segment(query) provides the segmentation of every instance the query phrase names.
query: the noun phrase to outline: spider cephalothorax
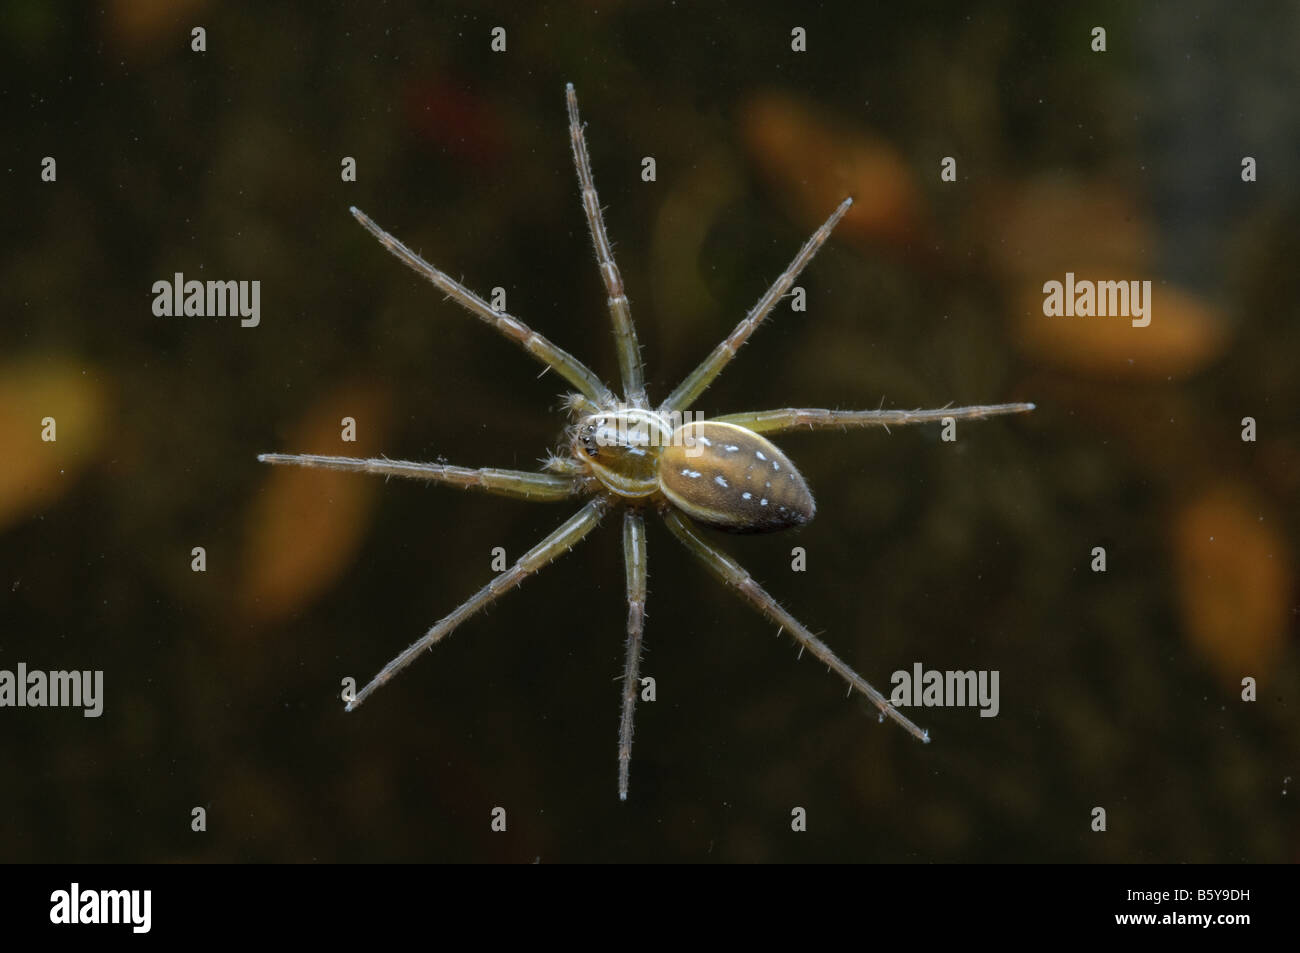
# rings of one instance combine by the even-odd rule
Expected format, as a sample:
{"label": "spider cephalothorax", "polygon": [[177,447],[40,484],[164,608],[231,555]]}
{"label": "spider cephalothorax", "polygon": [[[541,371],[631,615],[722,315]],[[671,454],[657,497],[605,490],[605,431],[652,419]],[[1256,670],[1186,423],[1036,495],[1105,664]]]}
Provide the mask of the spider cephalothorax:
{"label": "spider cephalothorax", "polygon": [[816,512],[807,483],[789,458],[765,436],[786,431],[898,425],[987,417],[1033,410],[1032,403],[1016,403],[922,410],[862,410],[786,409],[732,414],[705,420],[692,413],[692,406],[786,293],[853,202],[846,198],[809,240],[745,318],[661,404],[652,407],[646,393],[636,333],[595,190],[573,85],[566,90],[570,137],[584,207],[608,301],[618,351],[623,393],[621,401],[587,366],[514,317],[491,308],[483,299],[422,259],[355,208],[352,215],[392,253],[458,303],[525,349],[577,389],[565,401],[575,420],[568,432],[566,455],[552,455],[541,472],[316,455],[262,454],[260,461],[418,478],[534,502],[589,498],[577,513],[393,659],[346,705],[349,712],[430,646],[455,630],[465,620],[565,552],[594,529],[611,509],[622,507],[628,618],[619,741],[619,797],[626,800],[646,596],[645,512],[652,509],[690,552],[809,652],[870,699],[880,712],[923,741],[929,738],[778,603],[743,568],[697,532],[700,525],[735,533],[773,532],[805,524]]}
{"label": "spider cephalothorax", "polygon": [[667,417],[653,411],[634,408],[621,408],[585,416],[576,424],[572,452],[576,466],[586,470],[612,494],[629,499],[642,499],[654,496],[658,490],[657,474],[663,451],[672,439],[673,430]]}

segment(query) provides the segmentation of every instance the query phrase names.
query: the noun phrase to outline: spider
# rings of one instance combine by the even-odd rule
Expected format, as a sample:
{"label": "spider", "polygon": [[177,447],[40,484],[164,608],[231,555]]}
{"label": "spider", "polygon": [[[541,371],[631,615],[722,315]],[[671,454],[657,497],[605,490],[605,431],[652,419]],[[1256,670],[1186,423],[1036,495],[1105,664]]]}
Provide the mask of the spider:
{"label": "spider", "polygon": [[565,86],[570,140],[585,213],[604,287],[621,370],[622,400],[586,365],[510,314],[493,309],[481,297],[427,262],[353,206],[349,211],[386,249],[460,305],[519,345],[576,389],[564,399],[571,419],[558,454],[551,454],[542,471],[532,472],[392,460],[296,454],[261,454],[261,462],[414,478],[533,502],[587,498],[581,509],[387,664],[345,706],[351,712],[425,651],[457,629],[462,623],[562,555],[593,531],[607,513],[622,508],[627,614],[627,635],[618,746],[618,797],[627,800],[647,588],[646,514],[657,512],[673,536],[712,572],[848,684],[868,697],[878,710],[924,742],[930,737],[779,604],[743,568],[700,533],[701,526],[734,533],[769,533],[803,525],[815,515],[815,502],[798,468],[765,436],[793,430],[902,425],[956,419],[979,419],[1034,410],[1031,402],[921,410],[871,410],[783,409],[729,414],[706,420],[689,411],[787,292],[853,203],[845,198],[732,332],[658,405],[648,400],[635,327],[598,201],[574,87]]}

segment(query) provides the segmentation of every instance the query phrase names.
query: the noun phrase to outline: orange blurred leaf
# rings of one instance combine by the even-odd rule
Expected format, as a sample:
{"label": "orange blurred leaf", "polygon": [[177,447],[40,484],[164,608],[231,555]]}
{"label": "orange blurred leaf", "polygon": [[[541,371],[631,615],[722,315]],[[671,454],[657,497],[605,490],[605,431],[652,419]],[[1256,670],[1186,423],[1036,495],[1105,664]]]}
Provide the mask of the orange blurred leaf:
{"label": "orange blurred leaf", "polygon": [[[1152,283],[1150,298],[1146,303],[1151,320],[1146,327],[1134,327],[1129,316],[1045,316],[1042,284],[1035,281],[1024,286],[1019,294],[1017,342],[1028,357],[1084,373],[1115,375],[1124,378],[1150,380],[1193,375],[1217,357],[1225,347],[1227,334],[1218,312],[1194,294],[1166,284]],[[1073,269],[1076,281],[1135,280],[1141,276],[1135,272],[1124,273],[1087,266]],[[1045,276],[1045,280],[1064,281],[1065,270]]]}
{"label": "orange blurred leaf", "polygon": [[[98,374],[68,359],[40,360],[32,359],[0,368],[0,442],[5,462],[0,468],[0,529],[60,497],[72,484],[76,474],[96,457],[104,439],[105,393],[98,381]],[[54,441],[42,440],[43,418],[54,418]]]}
{"label": "orange blurred leaf", "polygon": [[1174,521],[1175,564],[1184,626],[1191,641],[1227,682],[1238,685],[1244,676],[1267,676],[1281,648],[1288,615],[1293,561],[1287,540],[1276,528],[1278,521],[1255,502],[1248,488],[1223,483],[1204,492],[1179,512]]}
{"label": "orange blurred leaf", "polygon": [[[1027,357],[1083,373],[1142,380],[1192,375],[1214,360],[1228,344],[1226,326],[1216,309],[1191,292],[1164,283],[1151,271],[1156,232],[1130,195],[1108,183],[1053,180],[996,189],[982,202],[989,263],[1012,286],[1017,320],[1016,337]],[[1073,273],[1076,288],[1081,281],[1150,282],[1150,300],[1145,302],[1151,324],[1136,328],[1126,316],[1045,316],[1045,282],[1065,282],[1067,273]]]}
{"label": "orange blurred leaf", "polygon": [[119,48],[130,53],[161,56],[168,52],[189,51],[191,42],[191,28],[206,25],[194,19],[207,7],[207,0],[110,0],[107,7],[106,32]]}
{"label": "orange blurred leaf", "polygon": [[880,138],[853,131],[849,119],[833,122],[819,119],[811,107],[783,93],[757,95],[745,105],[742,116],[743,135],[751,158],[789,204],[792,211],[807,228],[819,226],[845,197],[852,197],[855,203],[837,228],[837,238],[906,244],[919,234],[921,199],[909,165],[892,145]]}
{"label": "orange blurred leaf", "polygon": [[[244,579],[240,589],[240,605],[248,615],[263,619],[282,617],[312,600],[333,582],[354,557],[383,481],[367,475],[283,465],[267,466],[265,487],[249,510]],[[387,421],[386,398],[373,390],[361,387],[344,387],[324,399],[309,411],[286,446],[276,451],[344,456],[374,456],[379,454]],[[342,418],[351,416],[356,422],[356,442],[341,441]]]}
{"label": "orange blurred leaf", "polygon": [[1153,246],[1154,230],[1129,194],[1105,182],[1034,181],[995,188],[983,199],[977,220],[984,224],[978,233],[986,238],[989,261],[1004,278],[1016,282],[1061,279],[1066,271],[1079,272],[1084,265],[1095,271],[1114,271],[1105,276],[1111,279],[1153,277],[1139,274],[1149,263]]}

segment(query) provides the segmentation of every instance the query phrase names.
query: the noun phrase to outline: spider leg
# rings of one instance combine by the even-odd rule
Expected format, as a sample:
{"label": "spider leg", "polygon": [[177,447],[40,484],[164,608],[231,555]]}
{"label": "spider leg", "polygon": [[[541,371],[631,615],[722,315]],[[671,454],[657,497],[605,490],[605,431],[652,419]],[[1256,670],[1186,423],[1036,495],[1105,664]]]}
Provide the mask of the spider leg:
{"label": "spider leg", "polygon": [[428,630],[426,634],[390,661],[346,706],[346,711],[352,711],[415,659],[418,654],[451,633],[464,621],[536,572],[568,551],[596,527],[610,504],[604,497],[596,497],[561,526],[522,556],[511,568],[499,574],[473,596]]}
{"label": "spider leg", "polygon": [[622,711],[619,734],[619,800],[627,800],[635,707],[639,692],[639,670],[646,598],[647,560],[644,517],[639,511],[627,510],[624,520],[624,553],[628,607],[626,657],[623,685]]}
{"label": "spider leg", "polygon": [[566,86],[566,100],[572,149],[581,191],[581,197],[602,278],[607,291],[607,303],[612,321],[624,392],[627,400],[635,407],[646,407],[643,370],[635,327],[631,320],[629,303],[606,230],[594,182],[584,133],[579,117],[576,95],[573,85],[569,82]]}
{"label": "spider leg", "polygon": [[715,421],[736,424],[758,433],[777,433],[789,431],[856,427],[889,426],[937,422],[945,418],[978,420],[1003,415],[1033,411],[1036,406],[1032,403],[1007,403],[1002,404],[918,410],[869,410],[857,411],[797,408],[738,413],[715,417]]}
{"label": "spider leg", "polygon": [[614,403],[613,395],[592,370],[575,357],[557,346],[519,320],[506,313],[496,311],[478,295],[430,264],[374,222],[356,207],[349,209],[358,221],[394,255],[441,290],[450,298],[518,344],[548,367],[553,369],[589,398],[599,404],[609,406]]}
{"label": "spider leg", "polygon": [[672,392],[659,409],[663,411],[682,411],[689,409],[731,360],[739,349],[791,287],[798,276],[829,237],[835,226],[852,205],[852,198],[846,198],[830,216],[806,242],[787,268],[725,340]]}
{"label": "spider leg", "polygon": [[376,458],[362,458],[270,453],[257,456],[260,462],[395,476],[426,480],[467,489],[476,489],[496,495],[535,501],[554,501],[572,497],[581,491],[582,484],[571,477],[548,473],[520,471],[491,468],[472,469],[463,467]]}
{"label": "spider leg", "polygon": [[897,710],[882,694],[835,655],[831,649],[784,609],[734,560],[699,537],[686,519],[676,512],[667,512],[664,518],[669,530],[717,576],[729,585],[733,586],[755,607],[784,630],[789,632],[801,646],[801,655],[804,648],[834,671],[850,685],[865,694],[881,712],[881,719],[889,717],[921,741],[928,742],[930,735]]}

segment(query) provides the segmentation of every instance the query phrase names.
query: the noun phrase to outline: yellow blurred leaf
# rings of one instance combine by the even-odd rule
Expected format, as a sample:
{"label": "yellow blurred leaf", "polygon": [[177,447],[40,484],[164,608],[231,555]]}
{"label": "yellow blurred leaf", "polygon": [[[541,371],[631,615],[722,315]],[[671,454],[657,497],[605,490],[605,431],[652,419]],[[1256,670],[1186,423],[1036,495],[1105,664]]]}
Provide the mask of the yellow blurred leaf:
{"label": "yellow blurred leaf", "polygon": [[[284,465],[266,466],[265,487],[249,509],[243,583],[240,588],[240,604],[245,613],[261,620],[281,617],[311,601],[334,581],[355,555],[383,480],[373,476]],[[310,409],[286,447],[270,448],[277,452],[325,454],[339,456],[377,456],[381,450],[387,419],[387,402],[382,394],[358,385],[338,390]],[[341,442],[341,420],[351,416],[356,422],[356,442]]]}
{"label": "yellow blurred leaf", "polygon": [[1244,676],[1267,677],[1282,646],[1289,611],[1293,561],[1288,542],[1278,530],[1276,518],[1253,500],[1250,490],[1233,484],[1222,484],[1205,491],[1177,514],[1174,523],[1175,564],[1184,626],[1191,641],[1226,682],[1237,685]]}
{"label": "yellow blurred leaf", "polygon": [[[73,483],[77,473],[94,459],[104,441],[106,392],[99,382],[99,372],[66,358],[29,360],[0,367],[0,446],[5,463],[0,468],[0,530],[61,496]],[[54,441],[42,440],[43,418],[54,418]]]}

